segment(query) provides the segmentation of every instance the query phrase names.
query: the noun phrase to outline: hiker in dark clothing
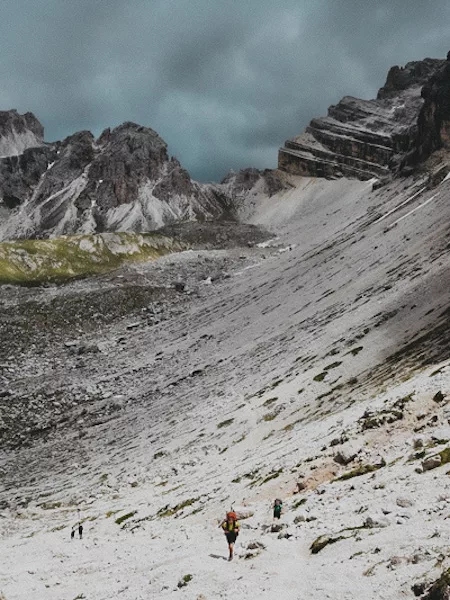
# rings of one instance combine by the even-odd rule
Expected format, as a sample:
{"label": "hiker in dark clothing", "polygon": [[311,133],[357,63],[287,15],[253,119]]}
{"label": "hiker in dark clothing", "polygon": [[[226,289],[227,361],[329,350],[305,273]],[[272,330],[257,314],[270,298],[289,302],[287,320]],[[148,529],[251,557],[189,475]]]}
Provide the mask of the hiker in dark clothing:
{"label": "hiker in dark clothing", "polygon": [[81,523],[80,523],[78,527],[79,538],[82,539],[83,527]]}
{"label": "hiker in dark clothing", "polygon": [[72,527],[71,535],[71,539],[74,539],[75,535],[75,529],[76,528]]}
{"label": "hiker in dark clothing", "polygon": [[279,519],[281,518],[282,506],[282,500],[278,499],[275,499],[273,507],[273,518],[275,519]]}
{"label": "hiker in dark clothing", "polygon": [[227,513],[226,518],[221,524],[221,526],[225,534],[228,543],[229,551],[229,556],[228,560],[232,561],[233,557],[234,545],[240,530],[240,525],[237,519],[237,514],[233,511]]}

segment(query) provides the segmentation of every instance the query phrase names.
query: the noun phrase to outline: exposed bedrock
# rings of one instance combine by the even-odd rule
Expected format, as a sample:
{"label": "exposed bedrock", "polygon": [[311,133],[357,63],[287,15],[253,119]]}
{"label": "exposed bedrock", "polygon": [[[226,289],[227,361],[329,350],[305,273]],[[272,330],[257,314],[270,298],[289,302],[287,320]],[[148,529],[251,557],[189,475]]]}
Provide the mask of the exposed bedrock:
{"label": "exposed bedrock", "polygon": [[293,174],[332,178],[343,176],[365,180],[370,178],[387,176],[398,171],[408,156],[415,156],[418,161],[417,148],[423,145],[424,149],[419,158],[424,158],[426,154],[439,147],[435,132],[438,127],[441,141],[445,139],[450,140],[448,128],[445,124],[445,116],[449,111],[448,105],[450,80],[447,61],[438,59],[427,59],[409,63],[404,67],[391,67],[385,85],[379,90],[376,100],[363,100],[346,96],[336,105],[330,107],[326,117],[313,119],[304,133],[285,142],[285,146],[279,150],[279,168]]}

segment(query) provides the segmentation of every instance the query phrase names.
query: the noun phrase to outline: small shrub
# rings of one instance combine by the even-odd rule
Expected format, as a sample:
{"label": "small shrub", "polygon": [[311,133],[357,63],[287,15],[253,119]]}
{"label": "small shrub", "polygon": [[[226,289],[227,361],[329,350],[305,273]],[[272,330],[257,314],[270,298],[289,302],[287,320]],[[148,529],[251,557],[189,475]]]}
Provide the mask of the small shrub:
{"label": "small shrub", "polygon": [[269,422],[275,419],[278,414],[277,412],[273,412],[271,413],[267,413],[267,414],[263,416],[263,421],[268,422]]}
{"label": "small shrub", "polygon": [[191,581],[193,577],[191,574],[187,574],[183,576],[182,579],[178,582],[177,587],[180,588],[187,586],[190,581]]}

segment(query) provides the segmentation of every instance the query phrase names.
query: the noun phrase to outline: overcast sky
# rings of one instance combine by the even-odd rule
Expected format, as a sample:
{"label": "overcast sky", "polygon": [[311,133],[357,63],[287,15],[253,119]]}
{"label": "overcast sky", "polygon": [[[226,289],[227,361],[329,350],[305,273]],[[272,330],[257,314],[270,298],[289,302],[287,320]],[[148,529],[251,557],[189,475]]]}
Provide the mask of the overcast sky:
{"label": "overcast sky", "polygon": [[47,141],[63,138],[78,130],[89,129],[97,135],[105,128],[129,120],[154,128],[169,145],[169,152],[177,157],[197,180],[220,180],[230,168],[277,166],[277,150],[284,140],[300,133],[312,117],[325,114],[328,106],[347,94],[370,99],[383,84],[389,67],[429,56],[443,58],[450,49],[450,1],[444,0],[263,0],[0,0],[0,111],[16,107],[20,112],[31,111],[44,123]]}

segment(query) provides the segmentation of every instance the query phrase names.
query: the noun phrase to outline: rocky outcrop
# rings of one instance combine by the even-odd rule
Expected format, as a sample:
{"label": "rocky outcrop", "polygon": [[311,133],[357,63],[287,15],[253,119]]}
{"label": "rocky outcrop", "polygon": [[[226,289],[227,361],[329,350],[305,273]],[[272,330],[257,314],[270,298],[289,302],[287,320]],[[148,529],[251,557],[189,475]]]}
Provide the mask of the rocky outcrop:
{"label": "rocky outcrop", "polygon": [[255,206],[259,205],[262,198],[270,198],[279,192],[293,186],[284,172],[277,170],[259,170],[255,168],[248,168],[235,172],[231,170],[221,183],[221,184],[214,186],[217,193],[221,193],[226,200],[236,216],[241,220],[245,222],[253,213]]}
{"label": "rocky outcrop", "polygon": [[336,105],[330,107],[326,117],[313,119],[303,134],[285,142],[285,146],[279,150],[279,168],[293,174],[333,178],[342,176],[364,180],[375,177],[380,178],[387,176],[396,171],[404,164],[405,158],[415,151],[417,140],[417,136],[420,129],[419,116],[424,103],[422,89],[428,89],[429,81],[435,81],[447,61],[436,59],[426,59],[409,63],[404,68],[393,67],[389,72],[385,86],[381,88],[375,100],[360,100],[349,96],[345,97]]}
{"label": "rocky outcrop", "polygon": [[266,169],[262,171],[255,168],[242,169],[238,172],[230,171],[220,184],[234,197],[242,196],[257,189],[270,197],[286,188],[288,184],[284,181],[281,174],[275,170]]}
{"label": "rocky outcrop", "polygon": [[44,129],[38,120],[31,112],[21,115],[14,109],[9,111],[0,111],[0,157],[18,155],[24,152],[28,148],[39,146],[43,144]]}
{"label": "rocky outcrop", "polygon": [[413,165],[423,161],[429,157],[431,153],[442,148],[447,150],[450,149],[450,51],[447,56],[447,59],[439,70],[431,76],[422,88],[421,95],[424,101],[418,119],[418,126],[414,149],[407,161],[408,163]]}
{"label": "rocky outcrop", "polygon": [[127,122],[112,130],[106,129],[97,140],[89,131],[79,132],[58,143],[26,150],[22,155],[3,158],[0,164],[0,239],[47,237],[64,234],[101,232],[106,231],[150,231],[175,221],[233,218],[233,211],[220,186],[205,185],[192,181],[188,173],[175,158],[168,156],[166,143],[151,129]]}

